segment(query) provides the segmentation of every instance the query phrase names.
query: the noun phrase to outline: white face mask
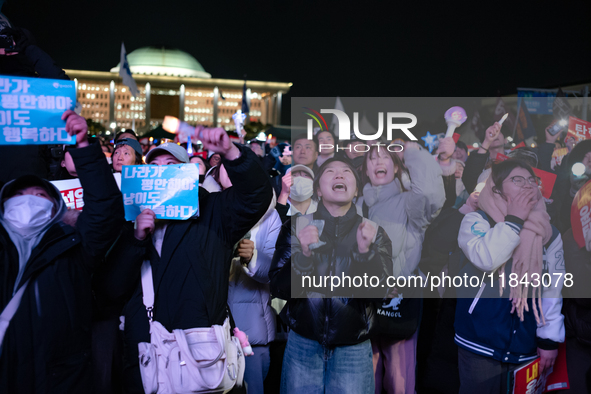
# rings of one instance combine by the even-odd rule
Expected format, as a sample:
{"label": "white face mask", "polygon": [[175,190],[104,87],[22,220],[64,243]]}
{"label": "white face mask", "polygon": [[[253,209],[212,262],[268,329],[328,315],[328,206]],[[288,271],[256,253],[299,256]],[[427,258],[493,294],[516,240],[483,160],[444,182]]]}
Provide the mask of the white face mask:
{"label": "white face mask", "polygon": [[290,198],[297,202],[301,202],[305,201],[311,197],[313,193],[313,180],[308,178],[302,177],[293,177],[293,185],[290,190]]}
{"label": "white face mask", "polygon": [[18,229],[30,229],[36,227],[40,227],[48,223],[52,217],[52,210],[54,206],[52,202],[44,198],[32,195],[23,195],[13,197],[4,202],[4,219]]}

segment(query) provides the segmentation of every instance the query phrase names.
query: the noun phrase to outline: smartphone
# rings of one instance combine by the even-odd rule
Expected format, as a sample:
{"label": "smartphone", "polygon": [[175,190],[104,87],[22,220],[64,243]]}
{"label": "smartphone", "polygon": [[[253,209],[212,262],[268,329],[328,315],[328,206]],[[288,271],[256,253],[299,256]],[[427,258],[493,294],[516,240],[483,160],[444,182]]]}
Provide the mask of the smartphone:
{"label": "smartphone", "polygon": [[548,129],[549,134],[550,134],[553,136],[564,130],[565,126],[561,126],[558,122]]}

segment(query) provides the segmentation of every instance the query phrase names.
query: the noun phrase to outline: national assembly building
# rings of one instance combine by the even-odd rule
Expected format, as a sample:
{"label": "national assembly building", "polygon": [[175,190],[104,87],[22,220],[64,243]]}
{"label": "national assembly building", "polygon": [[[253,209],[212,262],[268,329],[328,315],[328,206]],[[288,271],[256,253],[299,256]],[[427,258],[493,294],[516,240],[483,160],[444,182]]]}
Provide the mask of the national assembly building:
{"label": "national assembly building", "polygon": [[[192,55],[179,50],[150,47],[144,47],[129,53],[127,57],[132,75],[137,84],[139,93],[137,97],[133,97],[128,87],[123,84],[119,74],[119,64],[109,71],[65,70],[69,77],[75,80],[78,100],[82,107],[81,115],[101,124],[108,129],[123,128],[134,128],[141,133],[160,125],[166,115],[171,115],[194,125],[219,126],[229,130],[235,130],[232,115],[241,108],[244,80],[238,80],[213,78]],[[280,124],[282,97],[291,87],[292,83],[247,80],[246,99],[250,109],[249,116],[250,121],[259,121],[264,124],[276,125]]]}

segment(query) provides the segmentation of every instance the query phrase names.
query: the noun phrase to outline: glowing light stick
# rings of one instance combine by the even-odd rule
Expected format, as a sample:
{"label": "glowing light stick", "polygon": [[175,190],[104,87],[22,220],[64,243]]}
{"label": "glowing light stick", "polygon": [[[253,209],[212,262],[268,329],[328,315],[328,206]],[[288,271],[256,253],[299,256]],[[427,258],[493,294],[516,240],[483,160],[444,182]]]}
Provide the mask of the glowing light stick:
{"label": "glowing light stick", "polygon": [[508,113],[507,113],[499,120],[498,124],[499,123],[501,126],[506,119],[507,119],[508,115]]}
{"label": "glowing light stick", "polygon": [[201,139],[201,132],[203,129],[203,127],[196,128],[183,121],[181,121],[177,118],[172,116],[165,116],[164,121],[162,125],[163,129],[169,132],[178,134],[180,143],[187,142],[190,137],[197,139]]}
{"label": "glowing light stick", "polygon": [[244,122],[246,118],[246,114],[242,113],[242,112],[239,108],[235,114],[233,114],[232,118],[234,121],[236,128],[236,132],[239,136],[242,144],[244,143],[244,137],[246,133],[243,134],[242,131],[244,126]]}
{"label": "glowing light stick", "polygon": [[465,122],[467,118],[465,110],[462,107],[456,106],[452,107],[446,111],[444,117],[448,126],[448,128],[446,132],[445,137],[446,138],[452,137],[454,132],[456,128],[460,126]]}

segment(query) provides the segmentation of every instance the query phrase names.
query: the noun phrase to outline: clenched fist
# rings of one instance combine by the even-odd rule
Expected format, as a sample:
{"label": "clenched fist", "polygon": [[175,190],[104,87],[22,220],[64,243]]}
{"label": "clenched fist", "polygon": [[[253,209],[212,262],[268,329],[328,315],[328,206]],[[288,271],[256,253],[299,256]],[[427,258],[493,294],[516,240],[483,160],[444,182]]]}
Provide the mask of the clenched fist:
{"label": "clenched fist", "polygon": [[253,256],[254,252],[254,243],[252,240],[246,239],[242,239],[239,244],[238,247],[237,251],[242,263],[249,263]]}
{"label": "clenched fist", "polygon": [[144,240],[148,235],[154,231],[155,227],[155,213],[149,209],[145,209],[137,216],[134,229],[134,234],[136,239],[140,240]]}
{"label": "clenched fist", "polygon": [[309,245],[319,242],[319,235],[318,228],[312,225],[308,225],[301,230],[298,234],[298,239],[299,239],[303,254],[307,257],[311,257],[311,250],[309,249]]}
{"label": "clenched fist", "polygon": [[357,241],[359,253],[367,253],[370,247],[377,232],[377,228],[374,227],[371,223],[364,221],[358,226],[357,233]]}

